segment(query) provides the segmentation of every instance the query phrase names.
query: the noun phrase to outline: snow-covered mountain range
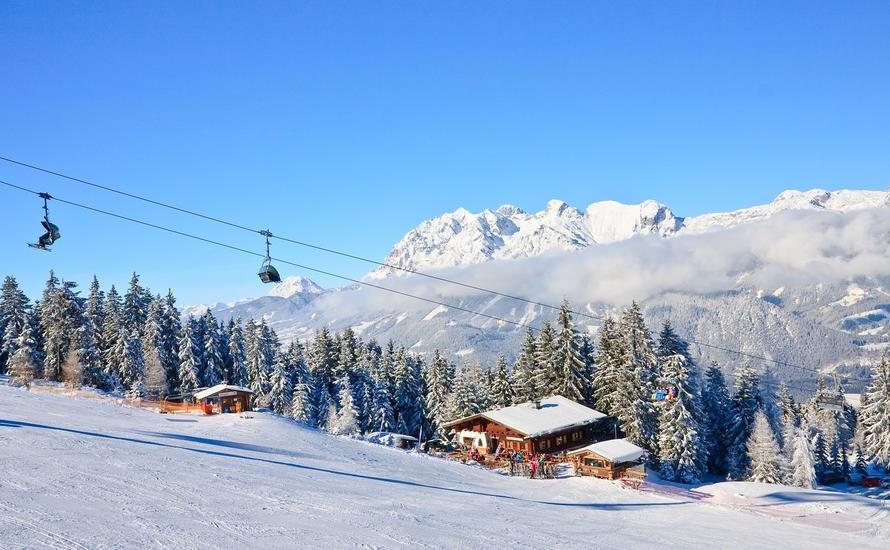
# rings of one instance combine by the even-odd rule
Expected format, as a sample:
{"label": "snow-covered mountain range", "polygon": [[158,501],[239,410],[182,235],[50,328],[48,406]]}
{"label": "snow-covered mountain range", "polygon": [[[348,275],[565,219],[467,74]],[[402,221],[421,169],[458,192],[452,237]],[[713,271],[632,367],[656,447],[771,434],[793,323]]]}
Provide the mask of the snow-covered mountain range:
{"label": "snow-covered mountain range", "polygon": [[[593,317],[578,319],[581,328],[595,335],[601,315],[617,313],[632,298],[640,299],[652,325],[667,317],[689,338],[794,363],[854,371],[890,347],[890,217],[882,209],[890,206],[890,192],[837,190],[785,191],[771,203],[736,211],[683,218],[655,200],[629,206],[609,201],[592,203],[583,212],[561,201],[550,201],[543,210],[532,215],[510,205],[474,214],[462,209],[421,223],[396,244],[384,263],[410,270],[429,272],[551,303],[568,297],[576,311],[585,308]],[[289,277],[263,297],[210,308],[218,317],[264,317],[283,338],[309,338],[321,325],[337,330],[350,326],[367,337],[397,341],[418,352],[445,349],[456,361],[491,361],[497,354],[513,355],[518,349],[524,329],[454,309],[401,299],[371,288],[354,286],[325,290],[304,277]],[[427,296],[474,311],[533,325],[552,317],[552,310],[431,281],[383,266],[366,276],[375,283]],[[739,358],[696,346],[703,358],[737,362]],[[808,377],[807,373],[786,369],[786,379]]]}
{"label": "snow-covered mountain range", "polygon": [[[611,200],[591,203],[583,212],[559,200],[551,200],[541,212],[529,214],[514,206],[508,205],[474,214],[462,208],[421,223],[398,242],[383,263],[412,271],[469,265],[495,259],[510,259],[530,257],[552,250],[578,250],[594,245],[626,240],[634,236],[651,234],[667,237],[682,234],[699,233],[762,220],[786,210],[816,210],[845,212],[879,206],[890,201],[888,193],[876,191],[854,191],[844,190],[833,192],[816,189],[805,192],[785,191],[771,203],[727,213],[718,213],[686,218],[676,216],[668,206],[649,199],[637,205],[626,205]],[[397,269],[381,267],[370,274],[375,278],[382,278],[394,273],[405,273]]]}

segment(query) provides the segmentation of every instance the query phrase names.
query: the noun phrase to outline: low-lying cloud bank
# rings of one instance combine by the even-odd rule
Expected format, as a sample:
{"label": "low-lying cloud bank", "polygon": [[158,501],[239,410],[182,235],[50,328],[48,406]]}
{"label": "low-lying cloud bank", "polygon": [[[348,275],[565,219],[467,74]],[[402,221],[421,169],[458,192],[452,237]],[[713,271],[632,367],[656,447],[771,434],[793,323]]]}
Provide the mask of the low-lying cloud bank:
{"label": "low-lying cloud bank", "polygon": [[[848,213],[788,211],[765,221],[704,234],[667,238],[644,236],[613,244],[596,246],[581,251],[553,253],[523,260],[497,260],[469,267],[434,271],[430,274],[543,302],[556,303],[567,297],[573,304],[590,303],[627,304],[631,299],[645,300],[669,291],[703,294],[745,287],[771,290],[782,286],[801,286],[835,282],[861,277],[890,276],[890,208],[877,208]],[[347,304],[352,311],[365,310],[388,311],[428,309],[430,304],[367,287],[325,295],[316,304],[321,310]],[[460,305],[460,299],[483,293],[416,275],[373,281],[382,286]]]}

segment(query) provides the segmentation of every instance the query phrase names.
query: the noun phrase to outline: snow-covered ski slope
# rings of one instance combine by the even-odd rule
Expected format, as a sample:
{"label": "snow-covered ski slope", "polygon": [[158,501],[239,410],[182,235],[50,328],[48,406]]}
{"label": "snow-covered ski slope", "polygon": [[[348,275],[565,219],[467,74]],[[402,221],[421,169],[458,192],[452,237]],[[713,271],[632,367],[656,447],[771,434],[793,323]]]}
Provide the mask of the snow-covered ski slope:
{"label": "snow-covered ski slope", "polygon": [[253,418],[172,416],[120,406],[105,400],[78,398],[0,386],[0,548],[424,548],[887,548],[890,542],[890,511],[881,501],[841,494],[753,484],[716,484],[689,491],[656,485],[649,492],[638,492],[613,483],[583,477],[541,481],[506,477],[459,464],[327,435],[267,414],[253,413]]}

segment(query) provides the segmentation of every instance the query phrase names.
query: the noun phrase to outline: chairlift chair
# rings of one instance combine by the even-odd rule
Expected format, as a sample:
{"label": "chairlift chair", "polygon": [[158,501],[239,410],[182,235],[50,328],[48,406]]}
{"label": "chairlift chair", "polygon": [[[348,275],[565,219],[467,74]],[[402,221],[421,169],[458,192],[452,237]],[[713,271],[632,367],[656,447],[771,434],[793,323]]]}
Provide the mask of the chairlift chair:
{"label": "chairlift chair", "polygon": [[[816,403],[821,409],[839,412],[843,412],[846,400],[842,394],[840,395],[822,395],[817,399]],[[840,388],[840,383],[836,374],[833,377],[835,384],[835,388]]]}
{"label": "chairlift chair", "polygon": [[270,243],[269,239],[272,235],[271,231],[267,230],[263,230],[259,232],[266,237],[266,253],[258,275],[263,283],[277,283],[282,281],[279,273],[275,267],[271,265],[270,250]]}
{"label": "chairlift chair", "polygon": [[47,193],[39,193],[39,196],[44,199],[44,206],[43,208],[45,212],[44,219],[40,222],[46,231],[43,235],[40,236],[37,243],[27,243],[30,247],[46,251],[50,251],[49,246],[61,237],[58,226],[49,221],[48,212],[48,200],[53,197]]}

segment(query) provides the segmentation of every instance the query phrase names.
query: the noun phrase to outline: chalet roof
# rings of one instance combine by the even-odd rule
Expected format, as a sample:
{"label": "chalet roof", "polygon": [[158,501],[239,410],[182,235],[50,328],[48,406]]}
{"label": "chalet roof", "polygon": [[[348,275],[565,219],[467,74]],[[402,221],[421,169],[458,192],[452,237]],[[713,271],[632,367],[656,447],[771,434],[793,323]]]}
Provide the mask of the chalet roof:
{"label": "chalet roof", "polygon": [[534,401],[494,410],[487,411],[445,423],[443,427],[447,428],[467,421],[472,419],[481,417],[508,427],[522,434],[527,438],[533,438],[579,426],[590,424],[607,417],[607,415],[563,397],[556,395],[540,400],[540,408],[536,407]]}
{"label": "chalet roof", "polygon": [[614,463],[630,462],[638,459],[646,454],[646,450],[641,448],[625,439],[613,439],[592,444],[588,446],[566,453],[570,455],[588,452],[598,455]]}
{"label": "chalet roof", "polygon": [[226,384],[222,383],[195,393],[194,398],[200,400],[215,395],[224,391],[236,391],[240,392],[253,393],[251,389],[239,386]]}

